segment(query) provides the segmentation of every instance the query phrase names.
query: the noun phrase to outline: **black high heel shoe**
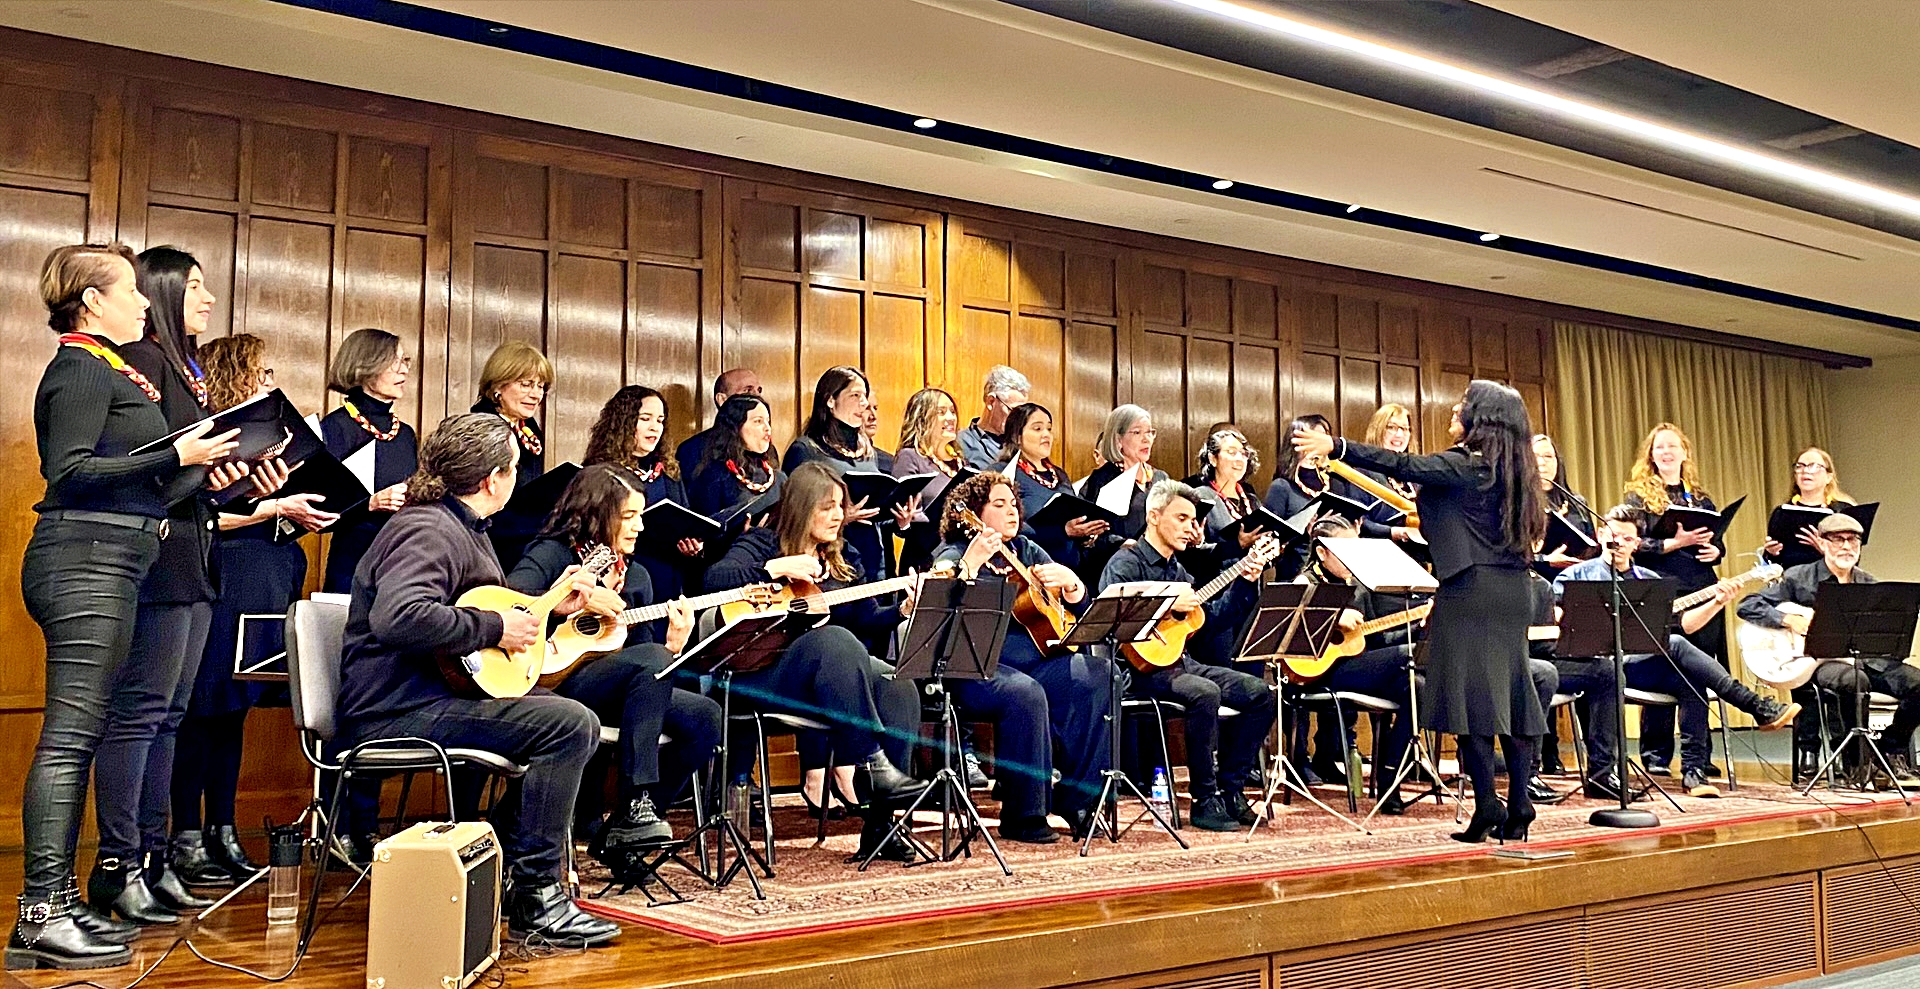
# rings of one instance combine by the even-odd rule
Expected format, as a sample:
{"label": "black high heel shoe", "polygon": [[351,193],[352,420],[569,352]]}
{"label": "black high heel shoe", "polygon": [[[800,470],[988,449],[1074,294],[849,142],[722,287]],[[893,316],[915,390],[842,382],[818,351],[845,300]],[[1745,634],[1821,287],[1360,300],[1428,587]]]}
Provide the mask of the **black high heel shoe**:
{"label": "black high heel shoe", "polygon": [[1507,818],[1505,801],[1495,798],[1492,802],[1477,805],[1465,831],[1452,833],[1450,837],[1454,840],[1466,843],[1483,843],[1487,837],[1492,832],[1498,841],[1502,836],[1496,832],[1505,822]]}
{"label": "black high heel shoe", "polygon": [[1530,825],[1538,815],[1532,803],[1523,808],[1509,808],[1502,824],[1497,830],[1496,837],[1502,841],[1511,840],[1527,842]]}
{"label": "black high heel shoe", "polygon": [[845,810],[843,806],[835,806],[832,798],[824,796],[826,807],[816,804],[806,792],[803,786],[800,792],[807,809],[809,819],[819,821],[824,815],[826,820],[833,821],[843,820],[845,816]]}

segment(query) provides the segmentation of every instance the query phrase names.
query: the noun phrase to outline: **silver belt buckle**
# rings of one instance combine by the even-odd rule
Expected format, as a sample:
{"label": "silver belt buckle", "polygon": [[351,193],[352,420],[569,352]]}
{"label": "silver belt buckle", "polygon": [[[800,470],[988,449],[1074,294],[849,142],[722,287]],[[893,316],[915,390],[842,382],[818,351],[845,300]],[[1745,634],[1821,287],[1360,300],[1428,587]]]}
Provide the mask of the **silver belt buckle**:
{"label": "silver belt buckle", "polygon": [[163,541],[170,538],[171,528],[171,520],[162,518],[160,521],[157,530],[158,538]]}

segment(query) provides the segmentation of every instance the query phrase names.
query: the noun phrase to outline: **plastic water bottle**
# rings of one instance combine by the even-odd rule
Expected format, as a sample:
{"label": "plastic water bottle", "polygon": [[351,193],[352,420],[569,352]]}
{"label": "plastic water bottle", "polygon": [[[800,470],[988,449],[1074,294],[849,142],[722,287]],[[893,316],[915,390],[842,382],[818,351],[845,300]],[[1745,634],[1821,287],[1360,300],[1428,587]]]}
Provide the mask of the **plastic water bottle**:
{"label": "plastic water bottle", "polygon": [[294,924],[298,920],[300,879],[304,845],[303,836],[296,825],[287,825],[270,829],[270,845],[267,906],[266,913],[269,927]]}
{"label": "plastic water bottle", "polygon": [[733,824],[744,832],[750,832],[752,825],[752,786],[750,774],[743,772],[736,775],[729,787],[726,798],[726,810]]}
{"label": "plastic water bottle", "polygon": [[1170,778],[1164,767],[1156,767],[1152,779],[1149,802],[1153,810],[1159,815],[1164,827],[1170,829],[1172,822],[1172,790]]}

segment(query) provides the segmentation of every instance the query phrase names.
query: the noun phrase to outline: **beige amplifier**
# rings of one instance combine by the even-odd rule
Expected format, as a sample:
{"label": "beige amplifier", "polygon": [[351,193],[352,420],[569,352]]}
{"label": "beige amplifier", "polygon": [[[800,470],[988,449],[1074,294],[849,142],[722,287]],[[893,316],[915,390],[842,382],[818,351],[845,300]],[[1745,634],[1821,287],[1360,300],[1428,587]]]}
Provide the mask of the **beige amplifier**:
{"label": "beige amplifier", "polygon": [[440,823],[422,822],[377,844],[372,858],[366,982],[368,989],[463,989],[497,961],[499,953],[500,897],[503,862],[495,833],[489,823]]}

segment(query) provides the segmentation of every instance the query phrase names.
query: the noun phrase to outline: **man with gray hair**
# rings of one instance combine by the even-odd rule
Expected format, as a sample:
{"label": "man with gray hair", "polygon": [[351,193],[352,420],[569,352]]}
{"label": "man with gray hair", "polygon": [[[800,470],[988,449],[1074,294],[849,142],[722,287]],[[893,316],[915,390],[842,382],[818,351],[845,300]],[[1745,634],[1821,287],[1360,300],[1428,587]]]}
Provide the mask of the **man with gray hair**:
{"label": "man with gray hair", "polygon": [[996,365],[988,370],[983,383],[984,410],[981,416],[975,418],[956,437],[966,466],[985,472],[1000,469],[999,457],[1002,446],[1007,440],[1002,434],[1008,415],[1013,408],[1029,401],[1031,383],[1026,376],[1010,366]]}

